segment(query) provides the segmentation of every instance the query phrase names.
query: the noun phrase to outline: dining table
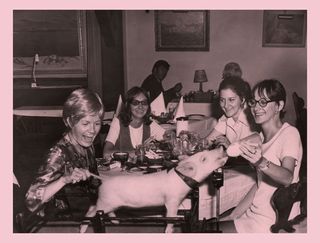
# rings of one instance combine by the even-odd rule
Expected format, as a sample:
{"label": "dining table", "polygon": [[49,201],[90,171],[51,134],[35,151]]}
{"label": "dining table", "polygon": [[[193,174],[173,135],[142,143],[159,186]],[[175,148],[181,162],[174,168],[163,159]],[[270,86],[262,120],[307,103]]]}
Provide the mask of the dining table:
{"label": "dining table", "polygon": [[[206,137],[213,129],[217,123],[217,119],[213,117],[201,115],[194,115],[188,117],[188,131],[191,132],[196,132],[201,137]],[[177,126],[177,124],[173,122],[169,123],[160,123],[160,126],[166,130],[166,131],[171,130],[175,131]]]}
{"label": "dining table", "polygon": [[[13,115],[21,117],[62,117],[62,114],[63,106],[19,106],[21,107],[16,107],[13,111]],[[112,119],[114,114],[114,111],[106,111],[104,114],[104,119]]]}

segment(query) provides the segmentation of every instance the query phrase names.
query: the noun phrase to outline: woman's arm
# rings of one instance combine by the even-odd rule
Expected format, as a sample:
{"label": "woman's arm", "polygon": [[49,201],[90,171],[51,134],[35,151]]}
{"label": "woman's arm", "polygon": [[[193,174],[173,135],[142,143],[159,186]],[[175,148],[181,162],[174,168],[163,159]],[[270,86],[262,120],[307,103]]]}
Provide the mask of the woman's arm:
{"label": "woman's arm", "polygon": [[222,133],[218,131],[214,128],[207,137],[204,138],[207,139],[209,143],[209,145],[212,145],[213,141],[217,138],[223,136],[223,135]]}
{"label": "woman's arm", "polygon": [[32,211],[36,210],[39,206],[45,202],[49,201],[51,197],[55,195],[65,184],[70,183],[75,183],[81,180],[85,180],[91,176],[88,170],[76,168],[71,171],[67,169],[65,153],[61,149],[57,147],[53,147],[47,157],[44,164],[40,168],[37,176],[34,181],[31,185],[26,195],[26,206]]}
{"label": "woman's arm", "polygon": [[103,156],[105,159],[109,159],[110,155],[114,152],[115,152],[115,145],[112,143],[108,141],[105,141],[104,147],[103,150]]}
{"label": "woman's arm", "polygon": [[265,174],[267,175],[275,181],[280,184],[287,186],[291,184],[293,179],[293,175],[295,166],[295,159],[291,157],[287,156],[286,158],[285,156],[281,162],[281,166],[279,166],[269,161],[263,157],[261,163],[259,160],[257,167],[259,169]]}
{"label": "woman's arm", "polygon": [[104,146],[103,151],[103,156],[106,160],[109,157],[112,152],[114,152],[116,142],[119,137],[120,131],[120,122],[118,118],[114,117],[112,121],[110,126],[109,131],[106,137]]}
{"label": "woman's arm", "polygon": [[286,155],[281,161],[281,166],[276,165],[262,156],[261,146],[257,146],[253,144],[243,142],[240,146],[240,149],[243,153],[240,155],[249,161],[256,167],[275,181],[285,186],[287,186],[291,184],[293,178],[293,174],[296,160],[292,157]]}
{"label": "woman's arm", "polygon": [[44,189],[44,191],[42,199],[42,203],[44,203],[48,201],[62,188],[67,184],[72,183],[76,183],[82,180],[84,181],[88,179],[91,175],[87,169],[78,168],[74,168],[70,175],[65,174],[62,176],[57,180],[48,184]]}

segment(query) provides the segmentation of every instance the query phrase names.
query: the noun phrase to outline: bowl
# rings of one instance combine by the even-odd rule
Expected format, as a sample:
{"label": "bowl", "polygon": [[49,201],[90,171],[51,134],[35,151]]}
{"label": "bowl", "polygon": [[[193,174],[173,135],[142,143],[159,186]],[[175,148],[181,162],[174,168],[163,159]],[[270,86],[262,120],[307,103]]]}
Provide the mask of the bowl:
{"label": "bowl", "polygon": [[114,152],[112,155],[113,159],[121,162],[125,162],[127,161],[129,157],[129,153],[127,152]]}

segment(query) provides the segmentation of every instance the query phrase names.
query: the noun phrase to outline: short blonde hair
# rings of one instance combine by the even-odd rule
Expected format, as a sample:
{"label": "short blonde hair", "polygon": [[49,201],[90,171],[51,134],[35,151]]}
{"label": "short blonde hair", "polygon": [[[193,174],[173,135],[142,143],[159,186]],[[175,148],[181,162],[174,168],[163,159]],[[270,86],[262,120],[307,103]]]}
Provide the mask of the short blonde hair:
{"label": "short blonde hair", "polygon": [[68,128],[76,124],[79,120],[88,115],[98,115],[102,121],[104,114],[104,107],[101,99],[98,94],[88,89],[80,88],[82,89],[77,89],[72,92],[68,97],[64,104],[62,117],[65,124]]}

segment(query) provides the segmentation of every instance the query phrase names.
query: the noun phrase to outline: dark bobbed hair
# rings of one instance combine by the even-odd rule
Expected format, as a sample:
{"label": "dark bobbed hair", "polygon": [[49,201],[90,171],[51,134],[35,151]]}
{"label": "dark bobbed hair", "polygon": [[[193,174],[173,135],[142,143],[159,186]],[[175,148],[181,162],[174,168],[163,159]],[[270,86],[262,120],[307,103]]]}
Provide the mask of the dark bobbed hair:
{"label": "dark bobbed hair", "polygon": [[[264,98],[268,98],[273,101],[275,101],[278,105],[280,100],[284,102],[284,106],[285,108],[286,102],[286,91],[284,87],[281,82],[275,79],[266,79],[264,80],[259,82],[253,87],[252,92],[253,97],[256,90],[259,96]],[[280,111],[280,118],[284,118],[285,112],[284,108]],[[264,97],[266,93],[267,97]]]}
{"label": "dark bobbed hair", "polygon": [[251,89],[249,83],[245,81],[240,77],[232,76],[228,77],[227,77],[222,80],[219,86],[219,92],[220,94],[221,90],[227,89],[231,89],[232,90],[239,96],[241,100],[243,100],[247,101],[252,98],[251,93]]}
{"label": "dark bobbed hair", "polygon": [[120,112],[119,117],[119,118],[123,125],[127,127],[130,123],[132,120],[132,114],[130,105],[133,100],[137,95],[142,94],[147,98],[148,105],[148,109],[143,119],[143,121],[145,125],[149,125],[151,123],[150,114],[151,116],[150,99],[148,93],[143,88],[135,86],[128,90],[125,96],[125,102],[124,109]]}
{"label": "dark bobbed hair", "polygon": [[158,67],[162,67],[161,66],[167,69],[168,71],[170,67],[170,65],[167,61],[163,60],[159,60],[155,62],[153,66],[152,71],[153,73]]}
{"label": "dark bobbed hair", "polygon": [[223,79],[229,77],[234,76],[238,77],[242,77],[242,72],[241,68],[239,64],[235,62],[230,62],[226,64],[223,71],[222,76]]}
{"label": "dark bobbed hair", "polygon": [[63,111],[62,115],[64,123],[67,127],[69,129],[73,126],[79,122],[79,120],[88,115],[97,115],[102,120],[104,116],[104,107],[101,99],[98,94],[88,89],[81,88],[75,90],[70,94],[65,102],[63,107]]}
{"label": "dark bobbed hair", "polygon": [[[244,101],[245,103],[252,98],[251,88],[249,83],[245,81],[240,77],[234,76],[231,76],[224,78],[221,82],[219,86],[219,95],[221,91],[222,90],[226,89],[230,89],[234,92],[240,97],[241,101]],[[252,131],[259,131],[260,128],[259,128],[255,122],[252,114],[249,108],[248,109],[247,105],[243,111],[246,117],[251,130]]]}

